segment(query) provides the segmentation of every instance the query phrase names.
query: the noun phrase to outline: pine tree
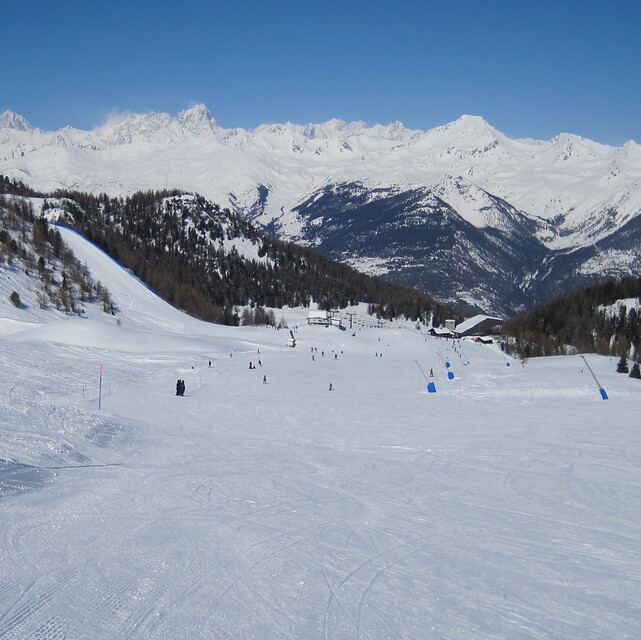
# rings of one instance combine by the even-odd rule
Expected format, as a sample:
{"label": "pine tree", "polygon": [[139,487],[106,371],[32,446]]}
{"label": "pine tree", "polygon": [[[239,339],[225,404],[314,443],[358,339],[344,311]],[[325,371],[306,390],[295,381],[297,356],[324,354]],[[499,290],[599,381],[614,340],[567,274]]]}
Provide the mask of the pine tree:
{"label": "pine tree", "polygon": [[622,355],[617,367],[616,371],[619,373],[628,373],[629,371],[627,359],[625,355]]}
{"label": "pine tree", "polygon": [[629,375],[629,377],[634,378],[641,379],[641,369],[638,362],[635,362]]}

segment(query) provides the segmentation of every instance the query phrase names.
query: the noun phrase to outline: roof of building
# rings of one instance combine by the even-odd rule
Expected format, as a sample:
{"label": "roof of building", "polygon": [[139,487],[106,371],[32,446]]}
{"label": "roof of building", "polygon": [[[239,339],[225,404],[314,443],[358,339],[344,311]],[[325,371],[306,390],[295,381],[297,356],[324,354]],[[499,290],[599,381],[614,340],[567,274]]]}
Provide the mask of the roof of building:
{"label": "roof of building", "polygon": [[503,322],[501,318],[494,317],[486,315],[480,314],[459,323],[454,330],[457,334],[465,334],[478,328],[481,328],[481,325],[488,330],[492,327]]}
{"label": "roof of building", "polygon": [[433,327],[429,330],[432,332],[436,335],[448,335],[448,336],[452,334],[452,330],[447,328],[441,327]]}

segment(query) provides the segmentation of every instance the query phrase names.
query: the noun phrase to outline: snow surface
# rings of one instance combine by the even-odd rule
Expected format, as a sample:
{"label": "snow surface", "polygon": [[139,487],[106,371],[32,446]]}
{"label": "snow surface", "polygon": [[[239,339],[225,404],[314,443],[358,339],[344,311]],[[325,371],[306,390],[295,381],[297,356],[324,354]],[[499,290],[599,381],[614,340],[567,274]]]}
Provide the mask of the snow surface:
{"label": "snow surface", "polygon": [[[640,382],[615,372],[616,362],[608,357],[587,356],[610,399],[605,402],[579,356],[531,359],[525,366],[503,356],[498,347],[426,337],[409,323],[371,329],[363,319],[351,330],[299,325],[296,348],[285,347],[289,332],[266,328],[230,328],[198,322],[171,308],[79,235],[63,230],[67,243],[111,291],[121,319],[91,311],[83,318],[11,307],[6,292],[25,283],[24,276],[2,267],[0,311],[0,540],[0,639],[343,639],[638,639],[641,622],[641,445],[638,427]],[[425,373],[434,368],[437,393],[427,394]],[[292,325],[307,315],[306,309],[284,311]],[[177,378],[186,380],[186,397],[173,395]],[[102,364],[102,408],[98,410],[99,368]]]}

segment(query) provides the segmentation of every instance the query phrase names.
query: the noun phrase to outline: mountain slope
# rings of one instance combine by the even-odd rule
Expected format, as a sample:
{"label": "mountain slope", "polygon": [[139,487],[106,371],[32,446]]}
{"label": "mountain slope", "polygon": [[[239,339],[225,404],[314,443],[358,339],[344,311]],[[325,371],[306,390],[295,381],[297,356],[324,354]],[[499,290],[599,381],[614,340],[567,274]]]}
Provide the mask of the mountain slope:
{"label": "mountain slope", "polygon": [[[161,295],[171,304],[201,319],[227,324],[238,324],[242,306],[243,321],[250,321],[248,307],[254,310],[254,321],[265,320],[262,307],[278,308],[317,305],[324,309],[337,309],[365,301],[380,317],[393,318],[403,315],[412,319],[440,323],[447,317],[457,317],[459,312],[417,291],[374,278],[328,258],[310,249],[274,239],[264,234],[237,214],[222,209],[197,195],[163,191],[138,193],[123,199],[76,192],[59,192],[53,196],[14,196],[12,202],[35,209],[35,215],[70,226],[84,234]],[[0,180],[0,184],[12,192],[29,193],[29,189],[21,183]],[[277,319],[268,318],[273,325]]]}
{"label": "mountain slope", "polygon": [[[390,280],[428,291],[439,299],[467,303],[472,306],[509,313],[511,308],[502,301],[509,300],[523,305],[529,299],[520,287],[532,265],[537,265],[548,252],[531,234],[536,223],[493,196],[467,185],[466,199],[482,203],[476,225],[468,221],[443,199],[452,193],[442,184],[433,189],[368,188],[361,183],[329,184],[293,210],[299,226],[295,239],[310,245],[325,254],[366,270],[375,270]],[[278,234],[281,230],[277,219],[271,229]],[[460,179],[456,184],[462,187]]]}
{"label": "mountain slope", "polygon": [[[6,111],[0,118],[0,170],[17,177],[32,176],[31,185],[48,191],[58,186],[75,187],[80,176],[89,191],[125,194],[146,187],[189,187],[225,205],[231,194],[240,208],[253,205],[253,191],[262,183],[270,192],[266,217],[278,215],[281,205],[287,210],[326,180],[370,180],[377,184],[411,186],[437,184],[445,175],[462,176],[479,187],[507,201],[521,211],[556,223],[561,236],[571,235],[575,247],[582,237],[577,224],[616,203],[623,220],[637,213],[641,202],[638,178],[641,167],[641,146],[631,141],[617,149],[564,133],[549,141],[511,140],[478,117],[464,116],[453,123],[424,132],[408,130],[398,123],[383,127],[334,120],[318,125],[264,125],[252,130],[220,128],[204,105],[199,105],[172,117],[168,114],[122,115],[89,132],[68,128],[52,133],[33,128],[19,115]],[[80,158],[88,161],[83,172],[73,170]],[[134,162],[140,167],[134,179],[128,168]],[[52,166],[54,156],[60,161],[57,167]],[[99,166],[103,175],[96,175]]]}
{"label": "mountain slope", "polygon": [[[33,128],[19,115],[6,111],[0,118],[0,170],[45,191],[61,188],[126,195],[139,190],[179,187],[181,191],[198,192],[287,238],[318,246],[318,237],[299,215],[314,196],[330,185],[359,184],[377,197],[378,190],[407,191],[406,215],[411,218],[416,201],[411,194],[418,189],[430,190],[464,220],[484,232],[475,235],[484,242],[503,224],[529,231],[533,245],[542,244],[550,252],[538,262],[526,251],[524,264],[509,269],[524,271],[522,279],[506,290],[470,293],[471,285],[466,279],[442,282],[443,273],[435,273],[430,283],[406,273],[407,283],[432,293],[452,288],[461,299],[492,305],[491,310],[512,309],[538,301],[540,292],[579,282],[581,276],[598,278],[601,274],[584,249],[605,241],[617,249],[620,228],[636,220],[641,212],[641,147],[631,140],[619,149],[563,133],[548,141],[510,139],[477,116],[464,116],[444,126],[427,131],[408,130],[399,123],[370,127],[361,122],[347,123],[337,120],[303,126],[291,124],[263,125],[252,130],[221,128],[202,104],[172,116],[168,114],[124,114],[89,132],[68,128],[52,133]],[[486,246],[464,247],[472,262],[470,270],[491,271]],[[613,269],[640,271],[641,254],[635,250],[620,263],[613,259]],[[385,255],[370,255],[369,249],[357,258],[362,269],[386,260]],[[457,231],[440,226],[443,246],[455,244]],[[402,258],[409,265],[417,262],[412,250]],[[529,288],[544,273],[546,281]],[[345,224],[344,234],[359,233]],[[384,237],[389,227],[378,230],[378,236]],[[423,246],[424,253],[432,253],[433,246]],[[497,268],[505,259],[497,254]],[[424,233],[434,236],[433,227]]]}

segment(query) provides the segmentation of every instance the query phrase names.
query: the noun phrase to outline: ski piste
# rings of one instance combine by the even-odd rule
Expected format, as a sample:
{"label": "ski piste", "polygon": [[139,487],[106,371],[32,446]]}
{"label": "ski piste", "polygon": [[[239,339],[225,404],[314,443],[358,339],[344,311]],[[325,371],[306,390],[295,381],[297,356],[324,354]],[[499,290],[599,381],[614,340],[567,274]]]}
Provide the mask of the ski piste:
{"label": "ski piste", "polygon": [[[68,234],[74,252],[109,289],[120,311],[117,318],[89,305],[84,318],[39,308],[23,270],[4,268],[0,286],[0,436],[3,448],[0,463],[0,639],[210,638],[307,640],[361,638],[632,638],[638,635],[641,563],[641,453],[638,430],[639,381],[616,372],[616,358],[587,354],[599,388],[579,356],[529,358],[527,367],[507,366],[498,344],[463,343],[469,362],[449,381],[442,360],[456,362],[453,341],[431,338],[411,322],[368,323],[367,305],[352,306],[354,330],[306,325],[307,308],[281,310],[289,327],[295,326],[296,347],[288,347],[289,331],[266,327],[227,327],[200,322],[170,307],[82,238]],[[14,288],[23,292],[25,307],[17,310],[7,299]],[[185,380],[188,397],[174,403],[176,379]],[[433,367],[438,393],[427,391],[425,371]],[[99,365],[103,365],[102,407],[98,410]],[[260,358],[259,376],[247,366]],[[607,389],[609,400],[604,403],[598,388]]]}

